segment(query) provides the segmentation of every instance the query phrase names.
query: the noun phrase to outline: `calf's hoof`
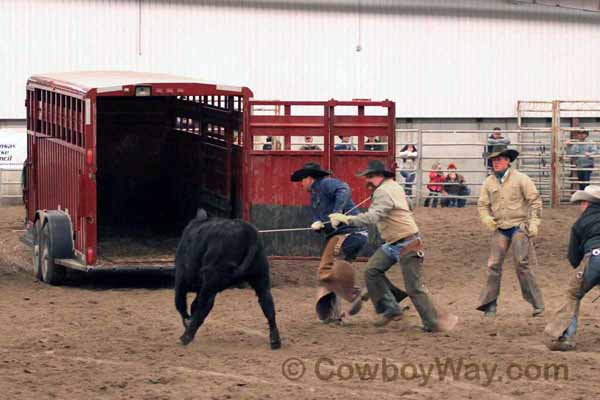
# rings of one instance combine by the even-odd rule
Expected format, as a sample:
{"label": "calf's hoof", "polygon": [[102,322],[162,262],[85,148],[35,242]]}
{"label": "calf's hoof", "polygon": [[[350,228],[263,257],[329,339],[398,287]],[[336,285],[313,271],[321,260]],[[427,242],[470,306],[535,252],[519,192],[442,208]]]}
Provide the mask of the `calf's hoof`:
{"label": "calf's hoof", "polygon": [[270,347],[272,350],[276,350],[281,348],[281,342],[278,338],[278,340],[272,341],[270,343]]}
{"label": "calf's hoof", "polygon": [[187,334],[183,334],[180,338],[180,343],[185,346],[187,346],[193,339],[194,338]]}

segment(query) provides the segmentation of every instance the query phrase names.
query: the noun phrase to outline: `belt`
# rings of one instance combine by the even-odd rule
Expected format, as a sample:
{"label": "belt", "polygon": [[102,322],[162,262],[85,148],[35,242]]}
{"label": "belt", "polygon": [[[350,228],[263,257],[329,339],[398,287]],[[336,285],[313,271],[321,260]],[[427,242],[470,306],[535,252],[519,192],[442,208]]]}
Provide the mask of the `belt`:
{"label": "belt", "polygon": [[394,242],[390,243],[390,245],[395,245],[404,241],[406,241],[410,239],[414,239],[419,238],[419,234],[417,233],[415,233],[415,234],[408,236],[404,238],[398,240]]}

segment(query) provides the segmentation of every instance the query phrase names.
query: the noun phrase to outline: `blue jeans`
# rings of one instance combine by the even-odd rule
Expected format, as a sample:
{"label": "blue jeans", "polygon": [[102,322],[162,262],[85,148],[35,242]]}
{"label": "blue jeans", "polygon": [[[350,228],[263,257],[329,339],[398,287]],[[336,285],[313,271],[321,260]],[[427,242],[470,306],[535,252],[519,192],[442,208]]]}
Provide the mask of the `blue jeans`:
{"label": "blue jeans", "polygon": [[411,197],[412,193],[412,187],[416,177],[416,173],[412,171],[401,171],[400,173],[405,179],[405,186],[404,184],[406,195]]}
{"label": "blue jeans", "polygon": [[592,171],[577,171],[578,179],[580,181],[585,181],[587,182],[585,183],[579,183],[580,190],[584,190],[589,184],[590,179],[591,181]]}
{"label": "blue jeans", "polygon": [[498,228],[498,231],[508,239],[510,240],[516,232],[520,230],[521,229],[517,226],[511,228],[505,229]]}
{"label": "blue jeans", "polygon": [[366,231],[362,232],[356,232],[349,235],[344,241],[341,248],[345,260],[350,262],[356,259],[362,249],[368,241],[368,235]]}
{"label": "blue jeans", "polygon": [[[583,275],[583,279],[581,287],[577,295],[578,299],[582,299],[591,289],[600,284],[600,256],[591,256],[586,267]],[[572,336],[576,333],[578,316],[576,313],[573,318],[571,323],[565,332],[563,336],[568,337]]]}
{"label": "blue jeans", "polygon": [[450,197],[442,200],[442,206],[444,207],[451,208],[453,207],[457,208],[461,208],[465,207],[466,203],[466,199],[458,197]]}
{"label": "blue jeans", "polygon": [[408,245],[416,240],[420,239],[420,236],[417,234],[410,236],[403,240],[397,243],[393,244],[385,243],[387,244],[382,245],[381,249],[388,257],[392,259],[396,262],[400,262],[400,254]]}
{"label": "blue jeans", "polygon": [[430,203],[432,207],[433,208],[437,208],[438,202],[439,201],[441,197],[441,193],[436,191],[433,191],[429,190],[429,194],[424,203],[424,207],[429,207]]}

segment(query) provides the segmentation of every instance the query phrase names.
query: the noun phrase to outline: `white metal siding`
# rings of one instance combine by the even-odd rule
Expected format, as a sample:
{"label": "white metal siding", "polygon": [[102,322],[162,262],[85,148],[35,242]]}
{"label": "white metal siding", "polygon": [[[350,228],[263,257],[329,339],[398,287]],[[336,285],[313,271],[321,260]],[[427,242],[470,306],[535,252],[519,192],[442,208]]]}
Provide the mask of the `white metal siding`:
{"label": "white metal siding", "polygon": [[[60,71],[109,69],[160,72],[204,78],[212,82],[250,87],[259,99],[389,98],[397,102],[397,115],[407,117],[513,117],[517,99],[598,99],[600,95],[600,15],[524,5],[516,6],[500,1],[429,1],[361,0],[360,18],[356,0],[253,1],[141,0],[141,42],[138,46],[138,0],[0,0],[0,118],[24,118],[25,79],[31,74]],[[362,52],[356,52],[360,24]]]}

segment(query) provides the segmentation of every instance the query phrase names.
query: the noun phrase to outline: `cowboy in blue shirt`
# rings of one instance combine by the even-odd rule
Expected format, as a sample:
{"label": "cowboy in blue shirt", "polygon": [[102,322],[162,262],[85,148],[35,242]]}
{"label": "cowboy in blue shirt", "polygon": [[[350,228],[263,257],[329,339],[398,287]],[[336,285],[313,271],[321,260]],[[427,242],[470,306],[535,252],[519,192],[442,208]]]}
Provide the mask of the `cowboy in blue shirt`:
{"label": "cowboy in blue shirt", "polygon": [[355,206],[351,194],[351,190],[347,184],[338,179],[330,177],[331,172],[322,169],[318,163],[307,163],[300,169],[294,172],[291,177],[291,182],[300,182],[302,189],[310,193],[310,204],[313,214],[313,222],[311,226],[314,231],[325,234],[327,242],[325,249],[322,255],[318,271],[319,282],[320,286],[316,308],[319,319],[325,323],[341,321],[341,307],[339,296],[352,303],[360,291],[354,286],[355,274],[350,262],[354,260],[367,242],[368,236],[366,229],[343,225],[333,228],[329,222],[329,214],[336,213],[352,215],[358,214],[359,210],[352,210]]}
{"label": "cowboy in blue shirt", "polygon": [[578,141],[570,141],[566,143],[570,145],[567,150],[567,154],[572,157],[571,160],[575,166],[579,183],[580,190],[583,190],[589,185],[594,167],[594,156],[597,152],[597,147],[592,143],[586,142],[590,132],[584,131],[580,131],[576,134]]}

